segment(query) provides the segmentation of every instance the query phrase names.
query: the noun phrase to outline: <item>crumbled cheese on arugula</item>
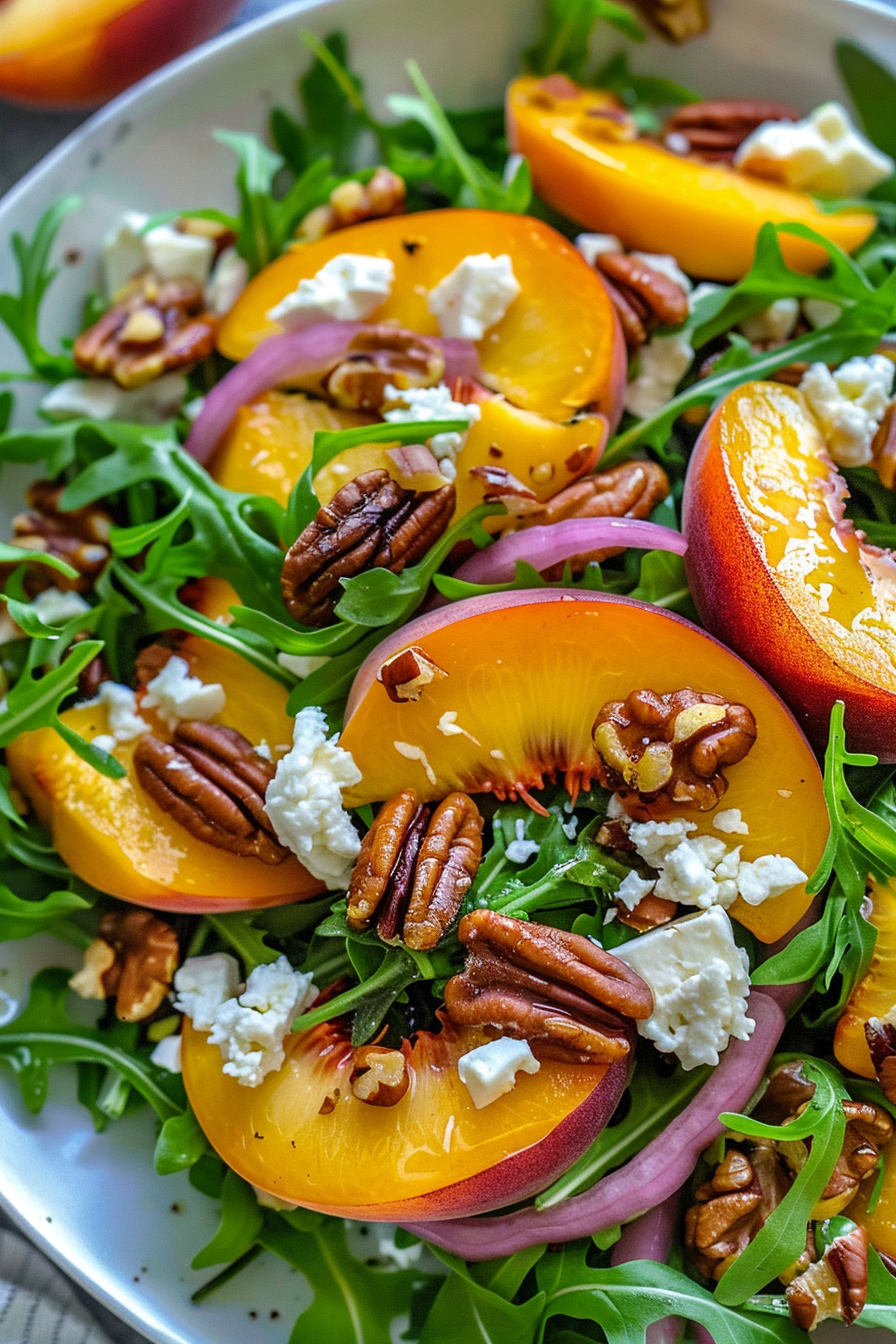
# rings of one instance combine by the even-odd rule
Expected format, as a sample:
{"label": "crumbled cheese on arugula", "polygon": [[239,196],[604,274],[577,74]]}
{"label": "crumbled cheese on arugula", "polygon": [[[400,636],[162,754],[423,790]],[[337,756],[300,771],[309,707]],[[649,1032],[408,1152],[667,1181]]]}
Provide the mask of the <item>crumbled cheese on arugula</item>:
{"label": "crumbled cheese on arugula", "polygon": [[193,1026],[197,1031],[207,1032],[211,1030],[217,1011],[224,1003],[235,995],[240,983],[240,973],[239,964],[233,956],[225,953],[214,953],[204,956],[188,958],[175,973],[173,985],[175,992],[174,1007],[191,1018]]}
{"label": "crumbled cheese on arugula", "polygon": [[312,278],[303,278],[294,292],[288,294],[265,315],[290,331],[328,320],[363,321],[390,296],[395,278],[394,266],[390,259],[362,254],[342,253],[331,259]]}
{"label": "crumbled cheese on arugula", "polygon": [[157,1043],[150,1056],[151,1063],[171,1073],[180,1074],[182,1070],[182,1038],[179,1034],[165,1037]]}
{"label": "crumbled cheese on arugula", "polygon": [[61,626],[66,622],[89,611],[91,606],[77,592],[61,590],[55,587],[50,587],[37,594],[30,603],[31,609],[43,623],[49,626]]}
{"label": "crumbled cheese on arugula", "polygon": [[61,421],[84,418],[100,421],[124,420],[142,424],[158,424],[179,414],[187,392],[187,380],[181,373],[166,374],[138,388],[122,389],[110,378],[76,378],[64,380],[53,387],[41,400],[40,409],[50,420]]}
{"label": "crumbled cheese on arugula", "polygon": [[250,973],[243,993],[227,999],[217,1010],[208,1036],[209,1043],[218,1046],[224,1060],[223,1072],[236,1078],[241,1085],[255,1087],[271,1072],[281,1067],[285,1058],[283,1042],[295,1018],[317,995],[311,973],[300,973],[294,970],[285,956],[280,956],[275,963],[259,965]]}
{"label": "crumbled cheese on arugula", "polygon": [[614,949],[614,954],[629,965],[649,986],[654,996],[654,1010],[649,1018],[636,1024],[640,1035],[653,1042],[662,1053],[675,1053],[686,1071],[704,1064],[715,1066],[731,1038],[748,1040],[756,1024],[747,1015],[747,998],[750,986],[747,954],[735,944],[731,922],[723,909],[716,905],[704,912],[679,919],[648,932]]}
{"label": "crumbled cheese on arugula", "polygon": [[633,251],[629,254],[642,262],[653,270],[671,280],[682,288],[686,294],[690,294],[693,287],[691,280],[681,268],[671,254],[655,254],[638,251]]}
{"label": "crumbled cheese on arugula", "polygon": [[[408,423],[438,420],[461,420],[471,424],[481,419],[481,408],[476,402],[462,403],[454,400],[447,385],[442,383],[432,387],[399,389],[388,383],[384,390],[384,420],[394,423]],[[430,443],[431,451],[438,460],[440,469],[452,480],[456,474],[456,460],[467,434],[449,431],[432,436]]]}
{"label": "crumbled cheese on arugula", "polygon": [[797,299],[784,296],[738,324],[739,331],[751,342],[783,342],[792,334],[800,315],[800,305]]}
{"label": "crumbled cheese on arugula", "polygon": [[199,677],[191,675],[188,662],[177,655],[172,655],[162,669],[147,685],[143,703],[143,708],[156,710],[169,727],[173,727],[180,719],[195,719],[207,721],[223,711],[226,703],[226,696],[222,685],[218,683],[205,683]]}
{"label": "crumbled cheese on arugula", "polygon": [[211,269],[215,250],[214,241],[207,237],[181,232],[170,224],[162,224],[146,230],[150,216],[130,210],[122,216],[119,226],[107,235],[104,243],[106,288],[108,296],[112,298],[140,271],[149,267],[164,281],[188,277],[204,287]]}
{"label": "crumbled cheese on arugula", "polygon": [[672,398],[679,383],[689,369],[694,357],[694,349],[683,335],[673,334],[662,336],[655,336],[642,347],[638,354],[638,372],[627,385],[625,396],[625,407],[631,413],[641,418],[645,418],[657,412]]}
{"label": "crumbled cheese on arugula", "polygon": [[525,838],[525,821],[519,818],[515,822],[515,838],[506,845],[505,856],[512,862],[520,864],[524,863],[539,852],[540,846],[535,841]]}
{"label": "crumbled cheese on arugula", "polygon": [[642,899],[654,891],[655,879],[644,879],[635,870],[631,870],[622,881],[614,895],[614,899],[625,905],[628,910],[633,911]]}
{"label": "crumbled cheese on arugula", "polygon": [[738,169],[778,181],[794,189],[839,197],[861,196],[891,175],[896,167],[893,159],[878,149],[853,124],[845,107],[835,102],[828,102],[816,108],[802,121],[767,121],[758,126],[742,143],[735,154],[734,163]]}
{"label": "crumbled cheese on arugula", "polygon": [[512,1090],[516,1083],[516,1075],[519,1070],[533,1075],[540,1070],[540,1063],[534,1056],[528,1042],[507,1037],[501,1037],[475,1048],[458,1059],[458,1072],[461,1080],[470,1093],[475,1107],[480,1110]]}
{"label": "crumbled cheese on arugula", "polygon": [[855,357],[847,361],[832,373],[824,363],[813,363],[800,381],[800,389],[821,430],[832,458],[840,466],[853,467],[867,464],[871,459],[871,444],[891,398],[895,365],[885,356],[873,354],[867,358]]}
{"label": "crumbled cheese on arugula", "polygon": [[486,253],[467,256],[429,292],[428,309],[438,320],[442,336],[450,338],[463,338],[474,341],[481,340],[487,331],[502,320],[510,306],[521,292],[521,287],[514,274],[510,256],[504,253],[496,257]]}
{"label": "crumbled cheese on arugula", "polygon": [[318,707],[306,707],[295,718],[293,745],[277,764],[275,775],[266,792],[265,808],[280,842],[292,850],[311,874],[332,889],[347,888],[353,862],[360,848],[360,839],[342,802],[342,790],[361,781],[361,775],[350,753],[338,746],[338,734],[327,740],[326,716]]}

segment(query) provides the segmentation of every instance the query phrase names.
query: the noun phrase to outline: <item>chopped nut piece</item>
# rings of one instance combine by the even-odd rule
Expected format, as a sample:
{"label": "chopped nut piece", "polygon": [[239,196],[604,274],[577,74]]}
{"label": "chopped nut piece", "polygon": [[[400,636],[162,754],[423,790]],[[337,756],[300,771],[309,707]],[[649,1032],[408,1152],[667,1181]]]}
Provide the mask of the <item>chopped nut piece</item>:
{"label": "chopped nut piece", "polygon": [[102,999],[116,997],[116,1016],[121,1020],[131,1022],[141,1021],[155,1013],[167,996],[179,959],[178,939],[173,928],[147,910],[133,910],[123,914],[107,913],[101,921],[99,935],[86,950],[83,968],[68,983],[81,997]]}
{"label": "chopped nut piece", "polygon": [[215,320],[202,312],[203,298],[201,287],[193,280],[186,278],[162,282],[149,270],[138,273],[100,320],[77,338],[72,349],[78,367],[98,376],[111,377],[123,388],[140,388],[165,373],[193,365],[210,354],[214,346]]}
{"label": "chopped nut piece", "polygon": [[[85,592],[90,589],[109,558],[108,540],[112,523],[111,516],[99,505],[88,505],[74,511],[64,511],[58,506],[65,486],[46,480],[39,480],[30,485],[25,493],[28,509],[13,518],[12,540],[15,545],[64,560],[79,572],[77,579],[69,579],[41,565],[29,566],[26,571],[25,590],[30,598],[51,586],[67,591]],[[5,575],[11,570],[11,566],[3,566],[0,572]]]}
{"label": "chopped nut piece", "polygon": [[390,700],[396,703],[419,700],[424,690],[436,680],[444,678],[449,674],[428,657],[423,649],[418,646],[413,646],[395,655],[382,664],[376,678],[383,684]]}
{"label": "chopped nut piece", "polygon": [[137,780],[153,800],[196,838],[239,855],[255,857],[268,864],[279,864],[288,856],[288,850],[278,842],[264,807],[265,792],[274,775],[274,765],[260,757],[250,742],[236,730],[199,720],[184,720],[177,724],[171,744],[149,734],[140,738],[133,757]]}
{"label": "chopped nut piece", "polygon": [[401,1050],[372,1045],[366,1045],[355,1050],[350,1080],[353,1095],[359,1100],[367,1104],[380,1107],[390,1107],[396,1105],[406,1094],[410,1081],[406,1058]]}
{"label": "chopped nut piece", "polygon": [[476,874],[481,857],[483,820],[474,802],[465,793],[451,793],[436,807],[418,804],[416,792],[408,788],[383,805],[362,842],[348,890],[347,916],[350,927],[363,930],[375,921],[379,934],[388,941],[400,936],[413,950],[426,951],[434,947],[456,916]]}
{"label": "chopped nut piece", "polygon": [[504,504],[509,514],[519,518],[531,517],[538,513],[540,522],[543,506],[533,490],[504,468],[490,463],[470,468],[469,475],[484,484],[483,502],[499,502]]}
{"label": "chopped nut piece", "polygon": [[678,326],[687,318],[689,310],[688,295],[681,285],[637,256],[619,252],[600,252],[595,259],[595,266],[601,275],[619,317],[629,351],[633,352],[640,348],[658,325]]}
{"label": "chopped nut piece", "polygon": [[303,219],[296,235],[305,241],[315,241],[329,233],[371,219],[403,214],[405,209],[405,184],[402,178],[384,166],[378,166],[367,185],[353,180],[342,183],[333,190],[326,205],[315,208]]}
{"label": "chopped nut piece", "polygon": [[482,908],[463,916],[457,933],[467,950],[465,971],[447,982],[444,1000],[449,1017],[458,1024],[493,1025],[504,1034],[529,1041],[538,1056],[580,1063],[609,1062],[625,1058],[631,1049],[630,1018],[647,1019],[653,1009],[653,997],[647,985],[623,963],[588,939],[554,927],[523,921]]}
{"label": "chopped nut piece", "polygon": [[325,385],[327,395],[334,404],[342,408],[380,412],[384,404],[386,387],[391,386],[400,390],[434,387],[440,383],[445,373],[445,359],[441,348],[435,340],[409,331],[380,324],[359,332],[350,342],[344,359],[329,376]]}
{"label": "chopped nut piece", "polygon": [[418,494],[402,489],[383,468],[362,474],[341,488],[316,516],[290,548],[283,562],[282,583],[284,606],[295,620],[314,626],[330,625],[342,591],[339,580],[377,567],[386,568],[397,574],[422,558],[447,527],[455,507],[455,490],[451,484],[432,492]]}
{"label": "chopped nut piece", "polygon": [[617,792],[631,815],[650,816],[650,805],[662,797],[675,804],[705,811],[715,808],[728,786],[722,767],[737,763],[748,754],[756,738],[755,720],[747,706],[727,702],[720,696],[685,689],[661,695],[649,690],[633,691],[624,702],[609,702],[600,710],[593,728],[594,744],[599,757],[598,778],[603,786]]}
{"label": "chopped nut piece", "polygon": [[620,901],[616,906],[620,922],[642,933],[669,922],[675,917],[678,907],[677,902],[648,894],[641,899],[631,911]]}
{"label": "chopped nut piece", "polygon": [[881,1090],[888,1101],[896,1102],[896,1027],[889,1022],[876,1018],[872,1018],[864,1024],[864,1031],[873,1064]]}
{"label": "chopped nut piece", "polygon": [[637,0],[639,7],[661,35],[674,42],[684,42],[700,35],[708,30],[710,22],[708,0]]}
{"label": "chopped nut piece", "polygon": [[730,1265],[754,1238],[789,1190],[792,1182],[790,1174],[782,1158],[771,1145],[760,1141],[746,1153],[731,1147],[710,1178],[696,1190],[696,1203],[687,1211],[685,1219],[685,1242],[695,1266],[706,1279],[720,1279]]}
{"label": "chopped nut piece", "polygon": [[858,1318],[866,1302],[868,1278],[868,1237],[864,1227],[854,1227],[851,1231],[835,1239],[825,1251],[822,1259],[814,1263],[787,1287],[786,1296],[792,1319],[799,1328],[809,1331],[825,1319],[837,1318],[849,1326]]}
{"label": "chopped nut piece", "polygon": [[670,115],[664,126],[665,144],[675,153],[692,153],[709,162],[732,162],[736,151],[752,132],[765,121],[799,120],[800,115],[797,109],[785,103],[773,100],[732,99],[701,102],[683,105]]}

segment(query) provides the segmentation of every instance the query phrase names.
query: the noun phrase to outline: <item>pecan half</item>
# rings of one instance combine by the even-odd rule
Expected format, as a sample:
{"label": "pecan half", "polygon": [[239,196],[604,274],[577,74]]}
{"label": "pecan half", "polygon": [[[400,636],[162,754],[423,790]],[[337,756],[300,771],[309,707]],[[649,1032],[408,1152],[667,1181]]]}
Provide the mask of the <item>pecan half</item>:
{"label": "pecan half", "polygon": [[191,366],[208,356],[214,348],[215,320],[203,311],[203,291],[196,282],[188,278],[162,282],[150,269],[134,277],[111,308],[92,326],[75,340],[72,353],[79,367],[97,376],[111,377],[123,388],[140,387],[167,372]]}
{"label": "pecan half", "polygon": [[140,737],[134,752],[134,767],[138,781],[155,803],[198,839],[243,856],[251,856],[269,864],[280,864],[289,853],[278,841],[264,807],[265,794],[274,772],[273,765],[258,755],[249,741],[237,730],[199,720],[184,720],[178,724],[170,744],[150,734]]}
{"label": "pecan half", "polygon": [[689,312],[688,296],[681,285],[639,258],[620,251],[600,253],[595,260],[595,265],[600,272],[620,320],[629,351],[634,352],[646,341],[651,331],[659,325],[677,326],[684,322]]}
{"label": "pecan half", "polygon": [[736,151],[752,132],[765,121],[799,121],[800,111],[786,103],[774,100],[748,99],[734,99],[701,102],[683,105],[667,118],[664,128],[664,143],[669,150],[678,154],[693,154],[709,162],[732,162]]}
{"label": "pecan half", "polygon": [[631,816],[662,797],[675,804],[706,812],[715,807],[728,787],[723,768],[739,762],[748,754],[757,736],[754,714],[744,705],[726,702],[722,696],[685,689],[661,695],[647,689],[632,692],[624,702],[608,702],[598,713],[592,731],[599,762],[597,777],[603,786],[619,793]]}
{"label": "pecan half", "polygon": [[[549,525],[569,518],[610,517],[647,518],[653,510],[669,493],[669,480],[663,468],[651,461],[632,460],[574,482],[547,501],[538,511],[522,520],[520,527]],[[576,555],[567,561],[573,574],[580,575],[591,562],[599,563],[621,552],[622,548],[601,549]],[[549,581],[557,581],[563,576],[564,564],[549,566],[542,574]]]}
{"label": "pecan half", "polygon": [[755,1237],[791,1187],[792,1179],[784,1161],[771,1145],[760,1142],[746,1152],[731,1146],[709,1180],[700,1185],[695,1193],[695,1202],[685,1214],[685,1244],[695,1267],[707,1279],[720,1279],[730,1265]]}
{"label": "pecan half", "polygon": [[371,219],[403,214],[405,210],[406,190],[404,179],[380,164],[369,181],[366,185],[354,180],[343,182],[332,191],[326,204],[310,211],[301,222],[296,235],[304,241],[315,241],[329,233]]}
{"label": "pecan half", "polygon": [[399,389],[437,386],[445,373],[445,357],[440,347],[434,339],[409,331],[380,324],[359,332],[350,343],[344,360],[333,370],[326,382],[326,391],[332,403],[343,408],[379,412],[383,406],[385,389],[390,384]]}
{"label": "pecan half", "polygon": [[710,22],[708,0],[637,0],[639,7],[647,18],[663,37],[675,42],[684,42],[700,35],[708,30]]}
{"label": "pecan half", "polygon": [[625,1058],[632,1048],[628,1019],[646,1019],[653,1010],[653,996],[647,985],[623,963],[586,938],[554,927],[519,920],[488,909],[478,909],[462,917],[457,935],[468,951],[465,969],[446,983],[445,1004],[448,1016],[457,1024],[491,1025],[510,1036],[528,1040],[541,1056],[581,1063],[608,1062]]}
{"label": "pecan half", "polygon": [[896,1028],[892,1023],[876,1018],[872,1018],[864,1024],[864,1032],[879,1085],[885,1097],[892,1102],[896,1102]]}
{"label": "pecan half", "polygon": [[141,1021],[155,1013],[167,996],[179,959],[178,939],[174,929],[149,911],[133,910],[124,913],[108,913],[103,916],[98,935],[86,950],[82,969],[70,979],[70,987],[83,998],[116,998],[116,1015],[121,1020],[131,1022]]}
{"label": "pecan half", "polygon": [[70,511],[61,510],[59,502],[65,486],[48,480],[38,480],[28,487],[25,495],[28,508],[12,520],[13,544],[38,553],[47,554],[62,559],[78,571],[77,579],[70,579],[41,565],[28,566],[24,583],[30,597],[50,585],[65,590],[88,591],[107,562],[109,555],[108,541],[113,520],[105,509],[94,504]]}
{"label": "pecan half", "polygon": [[375,923],[382,938],[391,941],[400,935],[408,947],[422,952],[433,948],[454,920],[476,874],[481,859],[483,819],[471,797],[459,792],[451,793],[437,806],[418,803],[416,792],[408,788],[384,804],[363,839],[350,882],[347,898],[347,918],[350,927],[361,930]]}
{"label": "pecan half", "polygon": [[858,1318],[866,1302],[868,1281],[868,1236],[864,1227],[855,1227],[847,1233],[836,1238],[825,1251],[821,1260],[815,1262],[787,1287],[786,1298],[792,1319],[799,1328],[809,1332],[825,1319],[839,1319],[848,1325]]}
{"label": "pecan half", "polygon": [[380,566],[398,574],[421,559],[446,529],[455,509],[456,490],[450,484],[431,492],[416,494],[398,485],[384,469],[366,472],[343,486],[319,512],[286,553],[282,574],[283,605],[295,620],[314,627],[331,623],[342,591],[340,580]]}
{"label": "pecan half", "polygon": [[388,1048],[376,1045],[367,1045],[355,1049],[350,1077],[350,1084],[353,1095],[366,1104],[381,1107],[390,1107],[396,1105],[408,1091],[410,1080],[406,1057],[402,1050]]}

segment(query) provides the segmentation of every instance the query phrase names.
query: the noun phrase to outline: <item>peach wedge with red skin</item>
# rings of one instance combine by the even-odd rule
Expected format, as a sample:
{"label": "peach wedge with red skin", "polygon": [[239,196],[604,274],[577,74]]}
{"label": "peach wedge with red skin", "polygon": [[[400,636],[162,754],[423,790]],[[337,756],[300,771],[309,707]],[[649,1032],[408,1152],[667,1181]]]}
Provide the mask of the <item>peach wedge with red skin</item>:
{"label": "peach wedge with red skin", "polygon": [[536,1075],[519,1074],[514,1090],[478,1111],[457,1072],[457,1059],[494,1035],[483,1028],[458,1028],[446,1021],[438,1035],[422,1030],[405,1049],[411,1086],[396,1106],[370,1106],[353,1095],[350,1082],[354,1053],[343,1025],[331,1023],[286,1038],[286,1063],[252,1089],[223,1074],[220,1052],[186,1020],[183,1041],[184,1082],[198,1121],[215,1149],[240,1176],[269,1194],[325,1213],[367,1221],[434,1220],[486,1212],[526,1198],[545,1188],[579,1156],[614,1113],[628,1080],[630,1060],[591,1065],[565,1064],[547,1058]]}
{"label": "peach wedge with red skin", "polygon": [[[291,903],[320,895],[323,889],[291,854],[279,865],[268,865],[253,857],[242,857],[198,839],[157,806],[136,781],[132,764],[135,741],[120,744],[113,753],[128,773],[116,781],[101,775],[79,757],[52,728],[45,728],[21,735],[6,751],[11,776],[51,835],[56,850],[77,875],[102,891],[126,901],[154,909],[186,913],[222,913]],[[291,742],[292,722],[285,712],[287,691],[230,650],[190,636],[179,649],[195,676],[223,685],[228,699],[219,721],[242,732],[254,745],[265,739],[273,747]],[[103,706],[87,704],[64,711],[63,722],[88,740],[109,730]],[[151,711],[143,711],[154,732],[167,739],[170,734]]]}
{"label": "peach wedge with red skin", "polygon": [[704,427],[689,466],[684,497],[684,529],[689,543],[685,563],[693,596],[705,626],[759,670],[788,702],[819,751],[825,747],[831,707],[837,699],[845,701],[847,740],[852,749],[872,751],[886,761],[896,759],[896,606],[891,595],[894,572],[891,555],[866,546],[842,513],[847,488],[827,455],[823,438],[799,391],[770,381],[745,385],[728,395]]}
{"label": "peach wedge with red skin", "polygon": [[[591,728],[601,706],[645,687],[661,693],[688,687],[747,705],[755,716],[759,737],[747,757],[728,771],[729,786],[721,806],[740,809],[750,834],[742,836],[744,860],[775,853],[790,857],[808,874],[821,857],[828,830],[820,773],[802,733],[778,697],[742,660],[691,623],[656,607],[608,595],[552,590],[515,592],[464,600],[421,617],[385,640],[360,668],[350,693],[341,744],[353,754],[364,780],[346,795],[351,805],[382,800],[411,785],[426,799],[440,798],[452,790],[493,793],[498,797],[532,796],[552,776],[584,789],[597,774]],[[377,675],[384,662],[409,647],[418,647],[447,674],[428,685],[418,700],[394,704]],[[753,908],[738,900],[731,912],[763,941],[773,942],[793,926],[810,904],[803,885]],[[692,814],[701,831],[712,833],[712,813]]]}

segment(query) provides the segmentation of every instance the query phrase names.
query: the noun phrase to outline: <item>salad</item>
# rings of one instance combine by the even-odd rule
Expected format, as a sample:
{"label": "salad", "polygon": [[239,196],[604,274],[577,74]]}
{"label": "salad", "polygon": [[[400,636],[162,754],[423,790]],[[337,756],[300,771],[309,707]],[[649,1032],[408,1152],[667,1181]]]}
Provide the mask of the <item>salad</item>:
{"label": "salad", "polygon": [[[896,1330],[896,615],[892,550],[896,540],[896,78],[853,42],[838,44],[837,64],[856,111],[745,99],[713,101],[632,64],[641,24],[611,0],[546,0],[543,30],[499,108],[446,112],[411,59],[408,92],[371,109],[342,34],[314,38],[296,112],[275,108],[267,137],[218,131],[236,157],[237,214],[203,200],[157,216],[128,212],[103,242],[103,281],[60,350],[43,344],[39,320],[61,222],[80,202],[65,197],[15,249],[21,290],[0,296],[0,318],[17,341],[42,392],[40,425],[20,428],[3,393],[0,462],[29,464],[35,479],[2,547],[0,939],[51,934],[81,952],[80,970],[41,970],[19,1015],[0,1028],[0,1052],[32,1113],[47,1103],[50,1066],[70,1063],[98,1131],[140,1106],[155,1110],[159,1177],[180,1170],[222,1209],[219,1231],[192,1264],[210,1272],[199,1301],[270,1251],[303,1272],[315,1293],[290,1338],[376,1343],[478,1338],[522,1344],[794,1342],[826,1320]],[[345,1220],[370,1228],[378,1254],[358,1259]],[[698,8],[655,6],[686,24]]]}

